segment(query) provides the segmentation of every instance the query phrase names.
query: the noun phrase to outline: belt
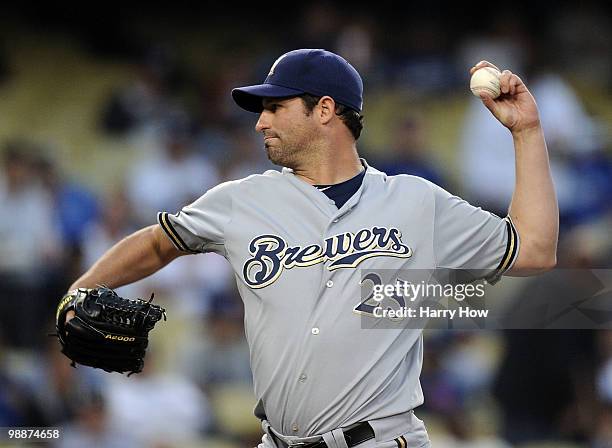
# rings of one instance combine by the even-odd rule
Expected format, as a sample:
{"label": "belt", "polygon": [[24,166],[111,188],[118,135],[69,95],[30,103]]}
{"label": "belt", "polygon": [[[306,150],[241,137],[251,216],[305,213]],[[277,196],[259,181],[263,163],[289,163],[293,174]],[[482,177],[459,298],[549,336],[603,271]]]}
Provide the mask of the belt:
{"label": "belt", "polygon": [[[343,432],[346,441],[349,448],[356,446],[366,441],[373,439],[375,436],[374,432],[371,426],[368,422],[362,422],[356,426]],[[317,442],[298,444],[291,445],[291,447],[302,448],[327,448],[327,444],[322,440]],[[290,447],[285,442],[275,437],[276,440],[285,448]]]}

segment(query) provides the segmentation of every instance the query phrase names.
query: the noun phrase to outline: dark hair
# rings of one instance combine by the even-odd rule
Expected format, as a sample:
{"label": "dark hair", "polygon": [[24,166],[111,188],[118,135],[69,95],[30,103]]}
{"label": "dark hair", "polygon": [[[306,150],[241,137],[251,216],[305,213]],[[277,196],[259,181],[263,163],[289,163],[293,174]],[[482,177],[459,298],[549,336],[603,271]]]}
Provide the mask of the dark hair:
{"label": "dark hair", "polygon": [[[357,111],[342,104],[336,103],[335,113],[339,116],[342,121],[347,127],[355,139],[356,141],[359,137],[363,128],[363,116]],[[305,94],[298,96],[301,98],[308,113],[311,113],[322,97],[309,94]]]}

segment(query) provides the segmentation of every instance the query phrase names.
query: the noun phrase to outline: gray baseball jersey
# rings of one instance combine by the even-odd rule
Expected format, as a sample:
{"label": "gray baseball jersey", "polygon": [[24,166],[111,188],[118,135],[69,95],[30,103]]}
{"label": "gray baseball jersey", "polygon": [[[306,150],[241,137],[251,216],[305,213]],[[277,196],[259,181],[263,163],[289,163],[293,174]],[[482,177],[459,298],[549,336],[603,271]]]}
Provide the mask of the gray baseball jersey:
{"label": "gray baseball jersey", "polygon": [[407,175],[389,176],[367,165],[362,187],[340,209],[323,193],[295,176],[290,169],[271,171],[218,185],[174,215],[163,212],[158,214],[158,222],[177,248],[189,252],[216,252],[231,263],[245,308],[245,327],[256,394],[273,428],[286,435],[304,437],[365,421],[403,413],[424,403],[419,380],[423,356],[422,329],[363,330],[362,315],[353,312],[360,301],[360,277],[362,269],[394,269],[474,268],[498,275],[511,267],[518,252],[518,238],[511,222],[475,207],[424,179]]}

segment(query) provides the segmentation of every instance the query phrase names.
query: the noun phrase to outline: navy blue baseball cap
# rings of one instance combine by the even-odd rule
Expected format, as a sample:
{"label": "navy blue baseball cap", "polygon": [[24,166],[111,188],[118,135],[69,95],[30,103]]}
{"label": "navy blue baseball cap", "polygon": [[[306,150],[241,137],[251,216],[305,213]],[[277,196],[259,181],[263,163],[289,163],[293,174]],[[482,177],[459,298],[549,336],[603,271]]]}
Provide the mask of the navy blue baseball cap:
{"label": "navy blue baseball cap", "polygon": [[276,98],[296,96],[306,93],[317,96],[330,96],[338,103],[360,112],[362,111],[363,82],[357,70],[339,55],[320,49],[297,49],[284,54],[277,59],[272,66],[263,84],[234,88],[231,93],[234,100],[241,108],[251,112],[259,113],[263,111],[262,98]]}

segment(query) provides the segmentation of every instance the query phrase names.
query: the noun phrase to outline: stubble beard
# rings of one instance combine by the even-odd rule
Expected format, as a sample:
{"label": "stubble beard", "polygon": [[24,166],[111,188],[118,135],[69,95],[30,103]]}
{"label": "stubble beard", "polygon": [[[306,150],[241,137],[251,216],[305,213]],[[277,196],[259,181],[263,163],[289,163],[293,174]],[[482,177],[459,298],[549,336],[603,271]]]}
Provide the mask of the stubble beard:
{"label": "stubble beard", "polygon": [[283,150],[282,145],[270,145],[266,143],[265,146],[267,157],[273,164],[280,166],[288,166],[285,163],[286,155]]}
{"label": "stubble beard", "polygon": [[302,143],[294,142],[283,142],[279,140],[276,140],[273,145],[265,144],[265,148],[268,159],[275,165],[294,169],[300,165],[300,161],[308,154],[310,145],[306,142]]}

